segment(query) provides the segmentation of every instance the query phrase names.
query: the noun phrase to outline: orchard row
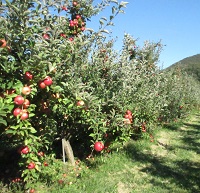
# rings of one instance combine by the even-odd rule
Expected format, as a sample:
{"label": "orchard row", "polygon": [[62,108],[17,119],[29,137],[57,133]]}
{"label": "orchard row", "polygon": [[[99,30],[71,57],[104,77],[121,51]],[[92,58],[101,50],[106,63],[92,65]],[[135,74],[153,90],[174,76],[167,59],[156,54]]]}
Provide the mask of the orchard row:
{"label": "orchard row", "polygon": [[[42,5],[39,1],[28,0],[21,4],[20,0],[6,2],[3,6],[3,11],[0,32],[0,114],[0,128],[1,136],[0,141],[2,146],[9,144],[21,155],[17,162],[20,168],[16,172],[25,184],[25,189],[32,190],[32,183],[47,178],[45,171],[52,167],[52,157],[63,158],[61,145],[63,140],[69,142],[68,149],[72,148],[71,156],[68,155],[68,161],[75,156],[82,159],[92,156],[110,152],[113,147],[119,147],[132,138],[144,137],[153,142],[153,131],[158,124],[166,123],[180,117],[199,102],[199,91],[198,84],[178,69],[171,71],[160,70],[157,65],[162,47],[161,43],[145,42],[143,47],[137,46],[137,41],[128,34],[124,34],[123,46],[120,52],[114,49],[114,39],[108,39],[106,27],[112,24],[114,17],[122,12],[127,3],[106,0],[94,6],[90,1],[68,1],[65,6],[62,0],[48,1]],[[100,19],[101,27],[97,32],[85,28],[86,22],[106,8],[110,3],[112,7],[112,13],[109,19],[104,18]],[[48,175],[53,175],[53,171],[49,171]],[[75,164],[72,159],[70,163]],[[48,168],[43,171],[43,167]]]}

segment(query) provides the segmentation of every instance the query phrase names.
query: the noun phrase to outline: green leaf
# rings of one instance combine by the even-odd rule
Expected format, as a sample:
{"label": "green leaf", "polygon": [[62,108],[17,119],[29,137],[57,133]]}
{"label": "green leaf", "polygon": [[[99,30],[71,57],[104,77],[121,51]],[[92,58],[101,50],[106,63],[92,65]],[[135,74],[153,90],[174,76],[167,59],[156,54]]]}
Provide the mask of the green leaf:
{"label": "green leaf", "polygon": [[29,129],[31,133],[36,133],[37,131],[32,127],[29,128]]}
{"label": "green leaf", "polygon": [[66,99],[59,99],[62,100],[63,104],[65,104],[65,105],[71,102],[71,100],[64,98]]}
{"label": "green leaf", "polygon": [[116,0],[109,0],[109,2],[112,2],[118,4],[118,1]]}
{"label": "green leaf", "polygon": [[125,13],[124,10],[120,10],[119,13]]}
{"label": "green leaf", "polygon": [[114,15],[116,11],[116,7],[114,5],[112,8],[112,14]]}
{"label": "green leaf", "polygon": [[88,31],[92,33],[94,32],[94,30],[90,28],[86,28],[86,31]]}
{"label": "green leaf", "polygon": [[35,115],[34,113],[29,113],[29,118],[32,117],[36,116]]}
{"label": "green leaf", "polygon": [[62,92],[63,90],[63,88],[59,86],[55,86],[53,87],[52,85],[52,90],[55,92]]}
{"label": "green leaf", "polygon": [[13,107],[14,109],[14,104],[10,104],[8,107],[8,110],[11,111],[12,111]]}
{"label": "green leaf", "polygon": [[104,29],[104,30],[99,31],[101,32],[103,32],[109,34],[111,33],[109,31]]}
{"label": "green leaf", "polygon": [[10,128],[15,130],[19,128],[21,126],[19,124],[15,126],[13,124]]}
{"label": "green leaf", "polygon": [[8,134],[14,134],[14,135],[18,132],[16,130],[12,130],[8,129],[8,131],[7,129],[5,133]]}
{"label": "green leaf", "polygon": [[31,157],[32,160],[36,162],[39,162],[38,158],[33,154]]}
{"label": "green leaf", "polygon": [[24,136],[24,131],[21,131],[17,133],[20,134],[22,136]]}
{"label": "green leaf", "polygon": [[129,3],[127,2],[123,2],[123,0],[120,4],[120,7],[127,7],[125,6]]}
{"label": "green leaf", "polygon": [[6,126],[7,126],[7,122],[0,117],[0,124],[2,124]]}
{"label": "green leaf", "polygon": [[73,106],[73,104],[69,104],[71,105],[68,105],[68,109],[71,109]]}
{"label": "green leaf", "polygon": [[102,17],[100,18],[104,20],[107,21],[107,18],[105,17]]}
{"label": "green leaf", "polygon": [[24,142],[24,145],[27,145],[31,143],[32,141],[33,140],[29,139],[26,138]]}
{"label": "green leaf", "polygon": [[100,19],[99,21],[100,25],[102,25],[103,27],[104,23],[103,20]]}
{"label": "green leaf", "polygon": [[96,135],[95,133],[92,133],[88,136],[93,137],[97,136]]}
{"label": "green leaf", "polygon": [[36,6],[36,12],[38,12],[41,7],[41,4],[38,4],[37,8]]}
{"label": "green leaf", "polygon": [[6,113],[4,112],[0,112],[0,116],[6,116]]}

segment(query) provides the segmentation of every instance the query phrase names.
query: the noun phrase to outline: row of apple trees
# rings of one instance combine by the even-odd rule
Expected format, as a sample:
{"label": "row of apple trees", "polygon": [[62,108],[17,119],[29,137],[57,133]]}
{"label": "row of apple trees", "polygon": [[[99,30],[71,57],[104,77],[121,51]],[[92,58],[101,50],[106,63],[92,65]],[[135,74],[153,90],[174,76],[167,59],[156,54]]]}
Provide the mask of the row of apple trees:
{"label": "row of apple trees", "polygon": [[[136,40],[128,34],[124,35],[123,47],[120,52],[114,50],[115,39],[108,38],[109,32],[106,27],[113,24],[113,19],[125,8],[127,3],[110,0],[103,0],[95,6],[93,1],[81,0],[48,0],[44,1],[32,0],[8,0],[1,1],[0,16],[0,120],[0,144],[5,150],[3,154],[7,152],[6,147],[16,148],[20,155],[19,164],[19,173],[26,182],[42,178],[42,167],[46,166],[47,155],[55,154],[55,143],[63,139],[69,140],[76,157],[86,156],[91,152],[108,152],[112,144],[124,142],[135,136],[145,135],[152,138],[151,132],[157,123],[169,121],[181,116],[192,104],[198,101],[198,89],[194,88],[195,84],[190,85],[190,80],[178,70],[171,72],[166,72],[158,68],[159,57],[162,47],[161,43],[145,42],[143,47],[139,47]],[[110,5],[112,12],[109,18],[101,18],[98,32],[88,28],[86,23]]]}

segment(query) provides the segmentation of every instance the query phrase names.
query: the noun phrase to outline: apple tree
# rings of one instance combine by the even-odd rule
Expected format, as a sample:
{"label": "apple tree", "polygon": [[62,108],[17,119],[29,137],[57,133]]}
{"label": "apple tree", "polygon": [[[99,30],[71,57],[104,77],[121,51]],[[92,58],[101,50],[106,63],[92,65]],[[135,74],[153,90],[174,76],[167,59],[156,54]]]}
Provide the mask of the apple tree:
{"label": "apple tree", "polygon": [[[101,28],[96,33],[91,29],[87,29],[87,21],[101,11],[111,3],[113,3],[111,21],[128,3],[107,0],[93,6],[92,1],[49,1],[27,0],[22,2],[19,0],[8,0],[1,2],[0,52],[0,67],[1,103],[1,137],[3,141],[13,145],[21,156],[19,163],[24,181],[30,181],[39,178],[42,166],[46,158],[46,155],[54,153],[53,145],[55,141],[63,139],[69,148],[71,142],[73,149],[77,149],[77,154],[86,147],[90,148],[97,141],[102,141],[108,130],[113,140],[120,135],[119,128],[123,127],[123,117],[121,114],[122,109],[118,108],[116,104],[109,98],[113,91],[108,91],[104,96],[103,92],[115,81],[115,88],[118,86],[117,71],[115,71],[118,67],[115,62],[111,70],[113,60],[116,54],[111,51],[112,41],[105,42],[105,34],[109,32],[104,28],[112,22],[108,21],[104,26],[101,20]],[[110,49],[105,53],[106,45],[110,45]],[[74,165],[73,154],[70,161]],[[126,135],[130,136],[128,129]],[[97,51],[98,55],[93,51]],[[112,77],[112,81],[108,80]]]}

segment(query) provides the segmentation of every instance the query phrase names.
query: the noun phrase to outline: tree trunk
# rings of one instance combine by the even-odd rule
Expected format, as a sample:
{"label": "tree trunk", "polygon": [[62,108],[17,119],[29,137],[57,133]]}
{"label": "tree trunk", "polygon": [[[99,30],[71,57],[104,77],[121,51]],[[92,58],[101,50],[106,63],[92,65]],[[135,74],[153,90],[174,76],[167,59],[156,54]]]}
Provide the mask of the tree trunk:
{"label": "tree trunk", "polygon": [[66,155],[68,160],[71,165],[75,166],[75,161],[73,151],[71,146],[69,140],[67,140],[63,138],[62,141],[63,158],[63,162],[65,163],[66,162],[65,159],[65,155]]}

